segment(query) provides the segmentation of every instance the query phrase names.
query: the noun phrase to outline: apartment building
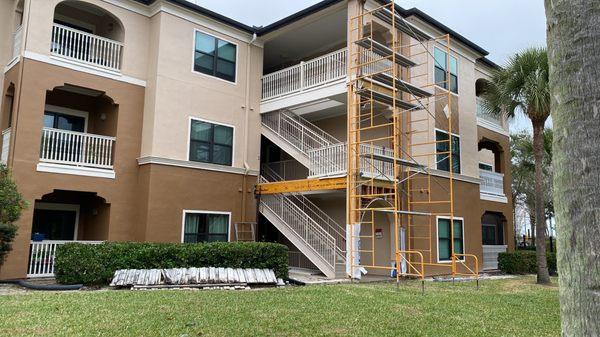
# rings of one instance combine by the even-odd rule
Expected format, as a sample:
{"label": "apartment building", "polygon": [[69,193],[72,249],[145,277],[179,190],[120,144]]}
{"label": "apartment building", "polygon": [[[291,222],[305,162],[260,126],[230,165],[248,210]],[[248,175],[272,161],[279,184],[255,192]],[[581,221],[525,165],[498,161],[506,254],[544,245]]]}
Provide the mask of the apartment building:
{"label": "apartment building", "polygon": [[[347,276],[350,235],[347,230],[346,156],[349,69],[351,42],[348,23],[362,5],[354,0],[326,0],[264,28],[250,27],[183,0],[10,0],[0,4],[0,60],[3,64],[0,130],[2,134],[0,160],[8,165],[29,206],[18,223],[19,232],[12,251],[0,271],[0,279],[51,276],[55,246],[77,240],[91,244],[106,241],[191,242],[251,240],[279,241],[290,246],[290,265],[319,270],[329,277]],[[430,136],[453,140],[452,159],[436,163],[427,170],[440,179],[447,179],[452,165],[452,182],[455,189],[453,222],[437,217],[428,236],[432,246],[427,258],[444,263],[451,254],[446,247],[449,240],[482,262],[478,269],[494,269],[495,253],[514,248],[507,125],[482,113],[478,98],[495,65],[485,58],[488,52],[419,10],[398,9],[399,17],[431,36],[448,35],[452,41],[450,55],[440,56],[448,48],[433,46],[428,57],[432,73],[447,74],[457,125],[450,138],[443,128]],[[390,218],[382,213],[375,222],[373,240],[380,249],[376,259],[384,266],[394,262]],[[461,234],[450,237],[440,228],[459,227]],[[434,62],[436,56],[450,60],[447,67]],[[377,40],[384,44],[390,37],[380,30]],[[375,8],[382,3],[370,0],[363,6]]]}

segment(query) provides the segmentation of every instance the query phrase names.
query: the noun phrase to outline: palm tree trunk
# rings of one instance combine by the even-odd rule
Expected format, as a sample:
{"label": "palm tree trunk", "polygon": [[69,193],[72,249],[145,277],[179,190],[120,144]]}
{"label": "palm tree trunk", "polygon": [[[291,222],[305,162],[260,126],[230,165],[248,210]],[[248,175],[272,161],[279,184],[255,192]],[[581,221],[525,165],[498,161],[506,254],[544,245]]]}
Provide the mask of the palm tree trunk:
{"label": "palm tree trunk", "polygon": [[554,196],[556,219],[558,271],[559,275],[562,330],[563,336],[600,336],[600,219],[599,215],[600,195],[600,147],[597,142],[600,137],[600,83],[597,78],[600,71],[600,29],[600,2],[585,0],[546,0],[550,72],[551,107],[555,134],[553,149],[554,181]]}
{"label": "palm tree trunk", "polygon": [[544,125],[544,121],[533,121],[533,138],[534,148],[535,170],[535,214],[536,222],[535,226],[536,238],[535,244],[536,248],[537,266],[537,284],[546,284],[551,283],[547,266],[546,247],[546,234],[545,209],[543,181],[543,169],[542,169],[544,157],[544,137],[543,133]]}

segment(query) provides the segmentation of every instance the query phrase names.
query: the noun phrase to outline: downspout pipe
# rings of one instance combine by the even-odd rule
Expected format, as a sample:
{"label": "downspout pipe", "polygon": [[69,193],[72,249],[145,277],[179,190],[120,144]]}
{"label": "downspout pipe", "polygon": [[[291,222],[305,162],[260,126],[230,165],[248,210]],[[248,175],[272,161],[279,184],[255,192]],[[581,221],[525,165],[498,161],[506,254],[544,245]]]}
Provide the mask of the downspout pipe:
{"label": "downspout pipe", "polygon": [[250,105],[251,103],[250,99],[251,73],[251,60],[252,46],[257,38],[257,34],[255,32],[247,47],[246,81],[245,96],[245,104],[244,108],[245,112],[244,131],[244,142],[245,144],[243,156],[244,174],[243,173],[242,191],[241,222],[246,222],[246,213],[247,191],[247,177],[250,170],[250,166],[248,163],[249,137],[249,118],[250,112],[254,110]]}

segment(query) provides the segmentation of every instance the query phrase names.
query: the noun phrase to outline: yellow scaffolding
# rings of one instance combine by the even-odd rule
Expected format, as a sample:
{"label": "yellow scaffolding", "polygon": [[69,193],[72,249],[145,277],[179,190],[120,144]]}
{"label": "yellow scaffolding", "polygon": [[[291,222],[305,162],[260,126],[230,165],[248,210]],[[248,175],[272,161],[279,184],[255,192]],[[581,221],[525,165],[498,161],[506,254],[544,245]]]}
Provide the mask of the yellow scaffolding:
{"label": "yellow scaffolding", "polygon": [[[385,5],[366,9],[363,2],[349,18],[348,106],[347,129],[348,133],[347,216],[349,239],[349,260],[351,277],[355,276],[358,268],[396,270],[397,281],[403,276],[424,279],[426,275],[441,274],[478,276],[478,263],[476,255],[464,254],[464,247],[455,246],[455,228],[453,130],[458,114],[453,114],[455,102],[451,89],[451,41],[449,35],[432,37],[417,28],[398,14],[394,0]],[[377,261],[376,237],[378,212],[393,217],[393,246],[395,266]],[[439,263],[433,239],[436,235],[438,217],[446,217],[450,224],[450,263]],[[446,52],[446,66],[436,61],[435,48]],[[448,173],[432,175],[432,170],[437,168],[439,163],[448,166]],[[436,70],[443,80],[436,80]],[[467,259],[475,260],[470,268]]]}

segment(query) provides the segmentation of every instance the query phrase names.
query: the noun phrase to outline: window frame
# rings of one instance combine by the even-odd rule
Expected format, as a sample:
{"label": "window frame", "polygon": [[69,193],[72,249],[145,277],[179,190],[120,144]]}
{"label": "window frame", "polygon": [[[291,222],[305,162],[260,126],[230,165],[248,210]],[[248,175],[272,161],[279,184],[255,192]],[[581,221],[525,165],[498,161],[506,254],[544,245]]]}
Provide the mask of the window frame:
{"label": "window frame", "polygon": [[[494,165],[489,164],[484,162],[479,162],[478,166],[479,170],[483,170],[489,172],[495,172],[495,170]],[[482,168],[482,166],[485,166],[490,168],[489,170],[487,169]]]}
{"label": "window frame", "polygon": [[[216,35],[200,29],[194,28],[193,32],[192,45],[192,56],[191,69],[192,73],[225,82],[231,85],[237,85],[238,76],[239,72],[238,66],[239,56],[239,44],[228,39],[223,38]],[[196,39],[197,34],[198,32],[212,37],[216,39],[218,44],[218,40],[232,44],[236,47],[234,72],[235,71],[234,77],[234,81],[227,80],[219,77],[201,72],[195,70]],[[218,58],[215,54],[215,63]]]}
{"label": "window frame", "polygon": [[35,202],[33,209],[35,213],[36,209],[40,210],[61,211],[75,212],[75,220],[73,237],[73,241],[77,241],[78,237],[78,230],[80,218],[80,204],[66,204],[47,202]]}
{"label": "window frame", "polygon": [[[459,163],[459,168],[458,172],[451,172],[454,174],[462,175],[462,162],[463,164],[462,155],[462,151],[461,147],[462,143],[461,137],[459,134],[451,133],[442,129],[436,128],[434,130],[435,143],[436,163],[436,170],[444,172],[448,172],[452,171],[452,170],[451,166],[448,171],[440,169],[439,168],[440,162],[437,161],[437,147],[439,143],[437,141],[437,133],[438,131],[444,133],[448,135],[449,134],[451,135],[450,139],[452,142],[452,137],[457,137],[459,142],[459,151],[458,155]],[[450,154],[453,155],[453,153]]]}
{"label": "window frame", "polygon": [[[190,116],[188,120],[187,150],[187,154],[186,157],[188,162],[199,163],[203,164],[216,165],[224,167],[235,167],[235,143],[236,137],[235,139],[236,133],[235,126],[229,124],[217,122],[196,117]],[[197,121],[207,123],[214,125],[218,125],[227,127],[232,128],[232,134],[231,157],[231,165],[220,164],[211,162],[206,162],[191,160],[190,151],[192,142],[191,138],[192,122]]]}
{"label": "window frame", "polygon": [[[437,263],[452,263],[452,259],[446,260],[440,260],[440,256],[439,237],[439,220],[443,219],[444,220],[449,220],[451,223],[452,221],[451,217],[445,216],[436,216],[436,257]],[[467,249],[465,243],[465,222],[463,217],[454,217],[453,220],[456,221],[461,221],[462,235],[461,237],[462,241],[463,253],[461,254],[466,254]],[[457,261],[465,262],[465,258],[463,255],[462,259],[457,259]],[[450,225],[453,226],[453,223]]]}
{"label": "window frame", "polygon": [[[436,87],[449,92],[457,96],[458,96],[460,91],[459,80],[459,60],[458,56],[452,54],[448,55],[448,53],[440,47],[434,46],[433,59],[433,74],[434,78],[433,81]],[[435,49],[445,54],[447,60],[451,62],[451,58],[454,58],[456,61],[456,75],[446,69],[443,69],[437,65],[435,58]],[[456,78],[456,92],[451,90],[450,91],[451,84],[451,80],[446,79],[443,84],[448,86],[448,88],[443,87],[442,83],[438,83],[435,78],[436,68],[444,70],[445,77],[450,72],[450,77],[455,76]],[[446,67],[450,67],[450,64],[446,64]]]}
{"label": "window frame", "polygon": [[[41,118],[44,118],[46,112],[50,112],[58,114],[68,115],[76,117],[81,117],[85,119],[84,125],[84,129],[83,133],[88,133],[89,112],[85,111],[72,109],[59,106],[52,105],[46,104],[44,108],[44,112]],[[60,128],[55,130],[61,130]]]}
{"label": "window frame", "polygon": [[185,243],[185,222],[187,214],[192,214],[223,215],[228,215],[227,234],[227,242],[231,242],[231,226],[232,212],[222,211],[195,210],[190,210],[184,209],[183,211],[182,218],[181,233],[180,240],[181,238],[181,243]]}

